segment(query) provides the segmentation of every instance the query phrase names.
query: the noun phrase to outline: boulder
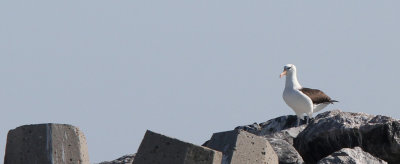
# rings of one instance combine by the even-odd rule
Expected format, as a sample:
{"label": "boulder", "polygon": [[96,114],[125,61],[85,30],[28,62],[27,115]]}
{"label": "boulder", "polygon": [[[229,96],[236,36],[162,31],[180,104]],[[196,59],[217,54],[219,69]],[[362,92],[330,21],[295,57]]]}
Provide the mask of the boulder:
{"label": "boulder", "polygon": [[278,164],[278,158],[276,154],[269,143],[266,139],[247,132],[243,130],[235,130],[224,132],[214,133],[212,137],[206,144],[206,146],[212,149],[220,151],[223,153],[223,164],[241,164],[245,163],[258,164]]}
{"label": "boulder", "polygon": [[389,117],[377,115],[377,116],[361,113],[343,112],[339,110],[334,110],[319,114],[302,132],[301,131],[294,140],[294,146],[301,155],[306,163],[315,163],[325,157],[343,148],[349,148],[359,146],[365,151],[373,155],[390,163],[400,163],[400,122]]}
{"label": "boulder", "polygon": [[12,130],[8,131],[6,150],[4,161],[5,164],[15,164],[38,163],[42,164],[65,163],[72,163],[89,164],[89,158],[86,140],[83,134],[78,128],[71,125],[61,124],[54,124],[51,123],[47,124],[25,125]]}
{"label": "boulder", "polygon": [[[307,125],[306,123],[306,119],[302,120],[301,119],[298,126],[297,123],[297,116],[295,115],[286,115],[288,116],[283,116],[272,119],[262,123],[260,123],[260,127],[261,127],[259,134],[261,135],[265,135],[274,133],[293,128],[303,127]],[[308,121],[312,121],[313,120],[312,118]]]}
{"label": "boulder", "polygon": [[221,164],[222,157],[222,153],[205,147],[199,146],[162,135],[148,130],[145,135],[140,145],[137,153],[133,162],[135,164],[162,164],[166,163],[177,164]]}
{"label": "boulder", "polygon": [[279,159],[279,164],[303,164],[304,162],[301,156],[300,155],[292,145],[286,141],[281,139],[269,138],[268,139],[269,143],[272,145],[273,149],[276,153]]}
{"label": "boulder", "polygon": [[127,154],[129,155],[125,155],[119,158],[112,161],[107,161],[101,162],[98,164],[132,164],[135,156],[135,154]]}
{"label": "boulder", "polygon": [[[299,127],[305,127],[306,125],[306,120],[300,120],[299,125],[297,125],[297,116],[295,115],[288,115],[284,116],[281,116],[267,121],[259,124],[255,123],[251,124],[252,125],[240,126],[239,126],[234,129],[241,129],[246,131],[257,135],[262,136],[275,133],[278,132],[288,129]],[[311,117],[310,121],[314,120]]]}
{"label": "boulder", "polygon": [[241,129],[251,133],[259,136],[263,136],[267,138],[283,139],[284,140],[291,144],[293,144],[293,140],[301,131],[305,129],[306,125],[306,120],[301,120],[299,126],[297,126],[297,116],[293,115],[286,115],[288,116],[283,116],[275,118],[259,124],[255,123],[251,124],[252,125],[240,126],[239,126],[234,129]]}
{"label": "boulder", "polygon": [[320,160],[317,164],[387,164],[387,162],[375,157],[368,153],[364,151],[359,147],[356,147],[352,149],[350,148],[344,148],[338,151],[337,151],[330,155]]}
{"label": "boulder", "polygon": [[289,115],[287,116],[283,116],[269,120],[260,124],[254,123],[250,125],[236,127],[235,129],[241,129],[256,135],[265,137],[270,143],[274,150],[278,156],[280,164],[300,164],[304,163],[303,159],[297,151],[293,146],[293,140],[301,131],[305,129],[306,125],[306,120],[300,120],[300,126],[297,126],[297,116],[293,115]]}

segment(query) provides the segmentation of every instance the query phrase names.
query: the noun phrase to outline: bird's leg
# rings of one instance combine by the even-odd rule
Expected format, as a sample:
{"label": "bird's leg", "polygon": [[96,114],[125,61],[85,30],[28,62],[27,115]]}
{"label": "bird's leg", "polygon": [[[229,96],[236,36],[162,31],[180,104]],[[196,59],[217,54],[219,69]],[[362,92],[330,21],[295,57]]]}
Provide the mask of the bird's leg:
{"label": "bird's leg", "polygon": [[307,126],[309,122],[309,121],[312,117],[312,113],[307,114],[308,117],[307,118]]}

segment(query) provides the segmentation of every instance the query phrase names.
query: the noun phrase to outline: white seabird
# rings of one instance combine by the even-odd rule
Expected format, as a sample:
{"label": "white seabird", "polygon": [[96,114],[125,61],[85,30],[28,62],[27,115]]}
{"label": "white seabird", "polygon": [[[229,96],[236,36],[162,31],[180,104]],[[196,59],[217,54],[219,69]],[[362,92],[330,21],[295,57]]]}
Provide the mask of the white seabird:
{"label": "white seabird", "polygon": [[[280,79],[281,78],[286,75],[285,88],[283,94],[283,98],[286,104],[293,109],[296,114],[298,118],[298,125],[299,123],[299,119],[304,119],[304,113],[311,119],[313,113],[320,111],[328,105],[338,101],[332,99],[323,92],[317,89],[303,88],[299,83],[297,79],[296,67],[292,64],[286,64],[283,71],[280,75]],[[308,118],[307,121],[308,124]]]}

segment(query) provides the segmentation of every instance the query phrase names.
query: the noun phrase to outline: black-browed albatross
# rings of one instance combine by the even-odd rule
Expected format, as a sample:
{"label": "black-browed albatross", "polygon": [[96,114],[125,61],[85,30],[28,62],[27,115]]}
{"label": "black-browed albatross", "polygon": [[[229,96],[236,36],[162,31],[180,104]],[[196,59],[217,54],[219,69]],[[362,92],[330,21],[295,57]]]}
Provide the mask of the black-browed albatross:
{"label": "black-browed albatross", "polygon": [[[283,98],[286,104],[293,109],[296,114],[298,118],[297,124],[299,124],[299,119],[304,119],[304,114],[308,115],[308,118],[312,117],[312,114],[321,110],[328,105],[338,101],[332,99],[323,92],[317,89],[305,88],[300,85],[297,79],[296,67],[292,64],[286,64],[283,71],[280,75],[280,79],[281,78],[286,75],[285,88],[283,94]],[[307,118],[307,124],[308,120]]]}

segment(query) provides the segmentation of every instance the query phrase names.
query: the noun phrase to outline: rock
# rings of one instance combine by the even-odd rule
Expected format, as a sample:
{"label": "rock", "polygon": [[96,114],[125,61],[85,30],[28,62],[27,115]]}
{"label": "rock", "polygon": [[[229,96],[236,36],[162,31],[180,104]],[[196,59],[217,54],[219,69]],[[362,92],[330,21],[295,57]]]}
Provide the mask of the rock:
{"label": "rock", "polygon": [[65,163],[72,163],[89,164],[89,158],[86,140],[83,134],[78,128],[71,125],[61,124],[50,124],[23,125],[8,132],[6,149],[4,164],[15,164],[38,163],[42,164]]}
{"label": "rock", "polygon": [[266,139],[247,132],[243,130],[233,130],[225,132],[214,133],[211,139],[206,145],[207,147],[223,152],[223,164],[241,164],[245,163],[258,164],[278,164],[278,158],[271,146]]}
{"label": "rock", "polygon": [[282,139],[268,138],[268,140],[271,145],[278,156],[279,160],[279,164],[303,164],[304,162],[301,156],[300,155],[292,145],[286,141]]}
{"label": "rock", "polygon": [[100,164],[132,164],[134,160],[135,154],[127,154],[129,155],[125,155],[117,159],[112,161],[108,161],[99,163]]}
{"label": "rock", "polygon": [[270,138],[276,139],[280,139],[284,140],[290,144],[291,145],[293,145],[293,141],[301,131],[305,129],[306,126],[305,125],[301,125],[303,126],[295,127],[291,128],[276,132],[268,134],[262,135],[265,137],[269,139]]}
{"label": "rock", "polygon": [[205,147],[199,146],[185,142],[172,138],[159,134],[153,132],[148,130],[145,135],[140,146],[133,162],[135,164],[160,164],[164,163],[179,164],[194,164],[192,163],[201,164],[220,164],[222,159],[222,153]]}
{"label": "rock", "polygon": [[236,130],[240,129],[256,135],[260,135],[259,134],[261,130],[261,126],[255,122],[256,123],[250,124],[252,125],[239,126],[234,129]]}
{"label": "rock", "polygon": [[293,146],[293,140],[301,131],[305,129],[306,125],[306,120],[302,120],[300,123],[300,126],[297,126],[297,116],[293,115],[289,115],[287,116],[283,116],[273,119],[267,121],[259,124],[255,123],[245,126],[239,126],[234,129],[241,129],[256,135],[261,136],[267,138],[274,150],[278,156],[280,164],[300,164],[304,163],[303,159],[297,151]]}
{"label": "rock", "polygon": [[[260,130],[260,135],[265,135],[270,134],[288,129],[294,128],[296,127],[302,127],[306,126],[306,120],[300,120],[300,122],[299,126],[297,126],[297,116],[293,115],[286,115],[288,116],[283,116],[272,119],[260,124],[261,129]],[[312,118],[308,121],[312,121],[313,120]]]}
{"label": "rock", "polygon": [[350,148],[344,148],[320,160],[317,164],[387,164],[387,162],[375,157],[368,153],[363,151],[360,147],[356,147],[352,149]]}
{"label": "rock", "polygon": [[305,129],[306,125],[306,120],[301,120],[299,126],[297,126],[297,116],[293,115],[286,115],[288,116],[283,116],[273,119],[267,121],[259,124],[255,123],[245,126],[239,126],[234,129],[241,129],[251,133],[259,136],[263,136],[267,138],[274,138],[286,140],[288,143],[293,144],[293,140],[301,131]]}
{"label": "rock", "polygon": [[340,149],[359,146],[365,151],[390,163],[400,163],[400,122],[389,117],[377,115],[377,116],[360,113],[343,112],[339,110],[335,110],[319,114],[294,140],[294,146],[302,156],[306,163],[314,163]]}

